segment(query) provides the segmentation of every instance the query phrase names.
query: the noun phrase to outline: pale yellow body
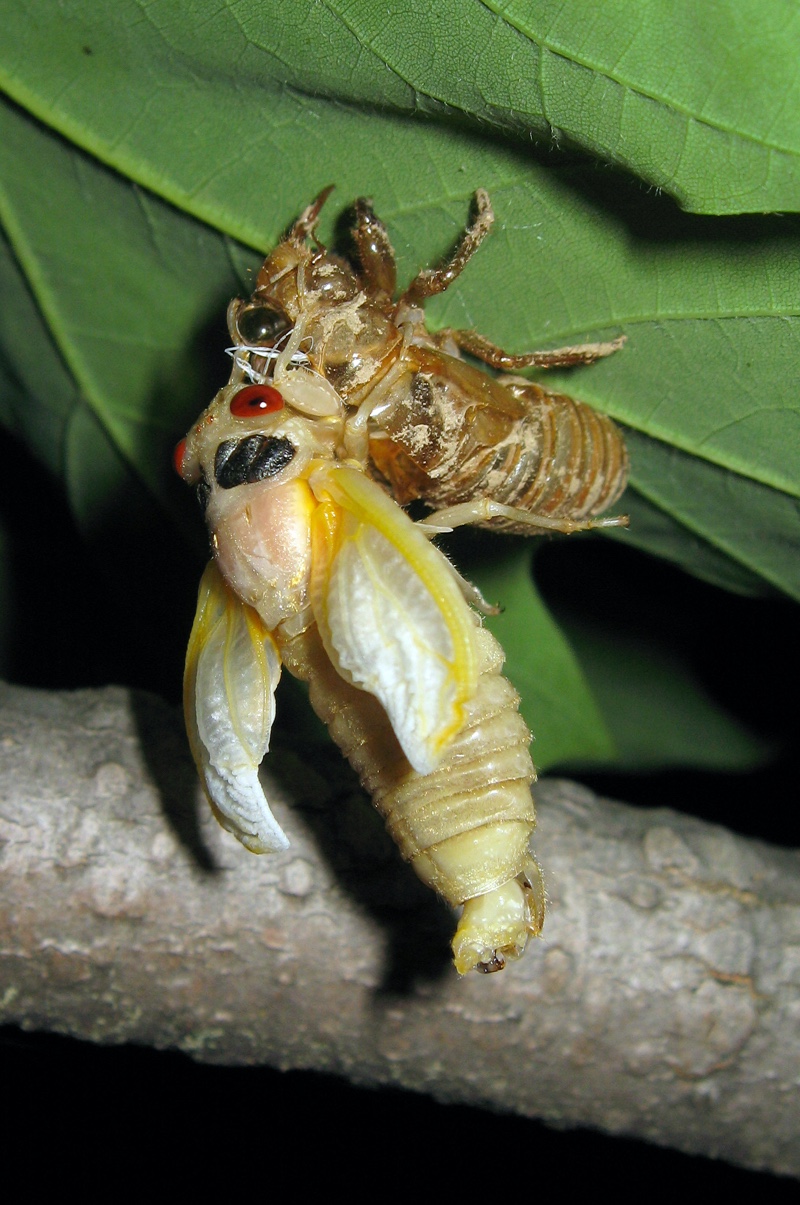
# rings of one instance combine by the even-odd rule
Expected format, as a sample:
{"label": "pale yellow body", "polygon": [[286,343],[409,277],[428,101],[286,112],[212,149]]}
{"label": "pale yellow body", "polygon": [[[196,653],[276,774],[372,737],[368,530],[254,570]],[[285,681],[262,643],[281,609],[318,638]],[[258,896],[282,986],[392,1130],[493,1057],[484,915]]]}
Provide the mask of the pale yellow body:
{"label": "pale yellow body", "polygon": [[278,638],[283,662],[296,677],[310,682],[310,703],[358,774],[404,857],[422,879],[453,906],[466,904],[453,943],[455,966],[461,974],[475,968],[498,969],[504,959],[520,956],[531,934],[539,934],[544,918],[544,896],[539,869],[529,850],[535,815],[530,787],[535,775],[529,752],[530,735],[517,710],[519,697],[501,673],[503,651],[489,632],[476,625],[479,675],[477,690],[465,708],[462,722],[436,770],[424,775],[414,770],[400,747],[388,717],[372,697],[344,682],[329,660],[314,626],[289,641]]}
{"label": "pale yellow body", "polygon": [[[283,836],[253,782],[270,733],[260,723],[256,740],[242,730],[248,716],[275,715],[271,702],[281,664],[310,685],[310,701],[371,796],[405,859],[452,906],[465,905],[453,945],[456,969],[499,969],[508,958],[518,957],[543,920],[544,900],[538,868],[528,849],[535,818],[530,786],[535,774],[528,749],[530,735],[518,712],[518,696],[502,674],[503,651],[463,599],[459,583],[445,558],[378,486],[349,466],[300,457],[269,483],[244,484],[228,491],[212,485],[207,510],[216,563],[207,570],[187,661],[186,722],[216,816],[255,853],[284,848]],[[223,390],[189,436],[184,463],[189,474],[230,431],[230,388]],[[282,416],[258,427],[274,436],[299,438],[297,416]],[[233,748],[226,732],[220,758],[211,746],[226,710],[242,735]],[[359,633],[348,630],[353,612],[359,617]]]}

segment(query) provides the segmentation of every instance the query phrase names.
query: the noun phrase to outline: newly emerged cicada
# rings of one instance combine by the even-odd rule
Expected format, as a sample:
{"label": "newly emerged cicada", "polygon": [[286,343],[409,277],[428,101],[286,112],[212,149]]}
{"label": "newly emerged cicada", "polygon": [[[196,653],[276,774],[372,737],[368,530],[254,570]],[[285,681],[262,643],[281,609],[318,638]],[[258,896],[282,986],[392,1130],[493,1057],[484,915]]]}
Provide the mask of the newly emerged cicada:
{"label": "newly emerged cicada", "polygon": [[[542,927],[545,904],[540,872],[528,846],[535,821],[530,786],[535,776],[515,691],[501,674],[504,653],[472,608],[486,605],[430,540],[434,534],[466,523],[516,532],[571,531],[626,521],[593,518],[617,499],[627,480],[627,458],[622,437],[611,421],[582,404],[513,375],[492,377],[461,359],[463,350],[501,370],[586,363],[617,350],[622,340],[511,357],[472,331],[427,332],[421,303],[456,279],[494,219],[486,192],[476,193],[476,215],[450,259],[441,268],[422,271],[395,302],[395,257],[385,228],[365,200],[355,203],[355,264],[329,253],[314,236],[326,190],[308,207],[261,268],[252,297],[229,306],[232,376],[175,452],[178,470],[197,490],[211,534],[213,557],[202,583],[186,661],[185,712],[193,753],[217,819],[255,853],[277,851],[288,844],[259,786],[258,767],[268,747],[281,664],[310,685],[311,703],[359,775],[406,860],[449,904],[463,908],[452,946],[458,972],[500,970]],[[435,510],[423,523],[414,523],[400,506],[418,498]]]}

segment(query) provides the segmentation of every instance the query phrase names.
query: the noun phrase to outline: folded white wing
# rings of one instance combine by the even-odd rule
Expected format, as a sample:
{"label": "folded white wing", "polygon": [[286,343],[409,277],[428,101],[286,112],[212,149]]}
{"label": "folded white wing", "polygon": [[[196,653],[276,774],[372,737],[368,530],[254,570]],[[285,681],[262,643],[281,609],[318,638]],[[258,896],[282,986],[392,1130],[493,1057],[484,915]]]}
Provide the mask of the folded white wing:
{"label": "folded white wing", "polygon": [[268,747],[275,710],[274,693],[282,669],[277,646],[255,611],[239,600],[226,586],[214,561],[209,563],[201,582],[196,615],[188,647],[184,683],[184,705],[187,729],[195,761],[218,821],[255,854],[287,849],[289,842],[269,808],[258,778],[258,767]]}
{"label": "folded white wing", "polygon": [[313,472],[309,482],[320,503],[313,520],[312,604],[325,648],[341,676],[374,695],[385,708],[402,749],[412,766],[421,774],[433,771],[462,722],[464,703],[474,695],[477,685],[474,617],[465,602],[448,563],[395,502],[361,472],[344,465],[330,465]]}

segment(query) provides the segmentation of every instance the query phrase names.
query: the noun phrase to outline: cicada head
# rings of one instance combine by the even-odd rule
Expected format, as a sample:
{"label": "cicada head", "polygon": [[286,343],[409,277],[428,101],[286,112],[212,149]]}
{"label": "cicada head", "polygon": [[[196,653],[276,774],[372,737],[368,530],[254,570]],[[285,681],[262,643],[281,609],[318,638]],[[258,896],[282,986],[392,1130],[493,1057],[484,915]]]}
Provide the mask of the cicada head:
{"label": "cicada head", "polygon": [[332,459],[341,437],[343,407],[327,382],[304,369],[290,371],[280,388],[266,382],[250,384],[231,383],[223,388],[177,448],[174,461],[181,477],[195,488],[209,528],[213,552],[224,579],[243,601],[254,608],[270,630],[305,606],[310,564],[310,516],[314,501],[306,480],[311,461]]}

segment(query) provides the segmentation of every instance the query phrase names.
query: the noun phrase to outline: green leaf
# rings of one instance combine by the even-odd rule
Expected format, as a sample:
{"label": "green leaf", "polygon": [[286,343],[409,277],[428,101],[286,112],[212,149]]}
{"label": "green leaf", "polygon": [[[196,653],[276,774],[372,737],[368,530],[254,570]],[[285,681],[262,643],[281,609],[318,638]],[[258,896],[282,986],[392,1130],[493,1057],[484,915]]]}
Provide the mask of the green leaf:
{"label": "green leaf", "polygon": [[72,414],[80,401],[73,379],[66,369],[50,336],[22,271],[7,240],[0,237],[0,331],[3,377],[0,387],[0,416],[4,425],[18,436],[53,474],[60,476],[63,472],[66,431]]}
{"label": "green leaf", "polygon": [[[696,542],[686,539],[682,553],[674,559],[700,576],[730,588],[752,592],[735,572],[737,568],[747,574],[752,584],[757,578],[800,600],[800,558],[797,554],[800,528],[800,500],[791,495],[701,461],[671,447],[631,432],[627,443],[636,467],[636,486],[653,505],[706,543],[706,550],[718,563],[712,568],[710,556],[698,558]],[[646,533],[634,530],[633,538],[645,545]],[[718,556],[727,553],[728,565]]]}
{"label": "green leaf", "polygon": [[[0,214],[20,268],[6,259],[6,287],[13,290],[14,303],[6,308],[3,333],[7,349],[34,400],[25,421],[35,451],[64,474],[64,426],[76,405],[88,406],[122,456],[154,493],[164,498],[169,451],[177,434],[176,415],[195,413],[205,397],[197,340],[203,323],[223,310],[227,299],[239,286],[225,237],[181,215],[170,206],[104,169],[8,104],[0,107]],[[50,337],[35,331],[30,299],[23,299],[18,270],[22,268]],[[35,162],[36,171],[19,172],[18,165]]]}
{"label": "green leaf", "polygon": [[535,739],[532,750],[537,769],[545,770],[556,764],[578,760],[595,763],[613,762],[617,754],[616,747],[573,650],[539,596],[531,572],[531,551],[528,543],[521,541],[501,542],[478,562],[469,561],[469,573],[490,603],[500,602],[503,609],[500,615],[487,618],[486,624],[501,643],[506,655],[505,673],[521,695],[520,709]]}
{"label": "green leaf", "polygon": [[[236,180],[244,181],[277,152],[287,164],[306,154],[322,164],[336,119],[318,97],[416,116],[417,124],[466,125],[477,133],[503,131],[526,149],[532,139],[546,145],[568,142],[635,173],[657,188],[669,189],[685,208],[714,214],[798,209],[800,205],[799,15],[782,0],[720,0],[709,6],[686,0],[604,0],[506,0],[407,1],[390,9],[375,0],[240,0],[234,3],[117,0],[104,4],[82,0],[55,8],[48,0],[31,0],[5,13],[0,83],[10,95],[83,146],[167,197],[190,196],[193,211],[218,224]],[[269,191],[282,208],[293,171],[273,175]],[[213,164],[197,162],[207,144],[228,149]],[[344,164],[330,178],[343,178]]]}
{"label": "green leaf", "polygon": [[[514,350],[625,329],[627,348],[609,361],[549,380],[696,459],[671,458],[671,475],[678,493],[687,488],[678,466],[693,474],[692,496],[728,491],[729,535],[720,547],[734,564],[762,573],[766,581],[795,593],[790,564],[758,564],[743,544],[760,538],[764,526],[754,522],[745,481],[771,486],[772,545],[791,552],[800,542],[797,510],[790,502],[800,483],[800,418],[793,374],[800,272],[796,229],[772,220],[750,221],[722,238],[706,221],[669,215],[661,227],[663,242],[632,247],[623,218],[586,191],[586,175],[503,163],[489,156],[479,179],[491,186],[502,225],[455,289],[428,307],[435,323],[477,327]],[[192,411],[187,399],[198,386],[196,338],[202,319],[223,311],[225,297],[240,290],[230,242],[96,167],[6,108],[4,122],[5,221],[62,350],[94,411],[153,490],[162,490],[167,447]],[[437,237],[439,203],[409,211],[403,207],[390,227],[402,248],[416,241],[431,248],[415,261],[432,259],[450,237]],[[659,501],[664,488],[662,464],[644,452],[633,459],[633,481],[644,496]],[[40,172],[14,176],[14,164],[27,159],[40,163]],[[452,235],[463,222],[470,189],[466,189],[460,217],[453,206]],[[444,142],[440,164],[444,167],[461,145]],[[548,253],[531,258],[531,230]],[[728,487],[720,487],[720,468],[734,472]],[[688,530],[704,534],[697,521],[686,516]],[[123,344],[138,348],[134,357],[124,355]],[[454,181],[463,173],[450,161]],[[399,137],[395,150],[410,152]]]}
{"label": "green leaf", "polygon": [[[491,602],[501,602],[503,613],[485,620],[506,651],[505,672],[522,697],[520,709],[534,736],[532,753],[539,771],[624,766],[627,771],[650,771],[688,765],[699,769],[741,771],[762,763],[772,751],[768,741],[758,737],[709,694],[693,664],[692,649],[681,649],[667,626],[619,611],[610,622],[605,607],[582,607],[580,596],[560,605],[555,618],[535,585],[530,544],[523,540],[494,540],[482,536],[459,540],[457,562]],[[584,592],[591,598],[596,584],[588,573]],[[636,612],[636,594],[629,597],[630,611]]]}
{"label": "green leaf", "polygon": [[[562,632],[569,641],[584,677],[609,728],[619,764],[629,771],[651,771],[689,765],[707,771],[743,771],[764,762],[772,751],[768,742],[754,735],[707,693],[691,664],[690,656],[675,650],[657,631],[645,636],[605,627],[593,617],[560,615]],[[588,759],[581,753],[576,759],[568,757],[563,761],[583,767]]]}
{"label": "green leaf", "polygon": [[682,568],[696,577],[733,593],[760,598],[771,596],[772,590],[764,580],[733,560],[706,539],[689,531],[680,521],[631,488],[624,496],[624,508],[630,519],[630,526],[626,529],[608,529],[603,533],[606,537],[622,544],[634,546]]}
{"label": "green leaf", "polygon": [[[85,529],[108,526],[138,491],[200,540],[199,525],[169,468],[169,449],[226,376],[224,310],[229,296],[243,293],[261,253],[323,186],[338,183],[320,227],[327,241],[346,203],[368,193],[391,231],[403,280],[444,254],[461,232],[475,187],[489,189],[497,215],[495,231],[454,287],[427,307],[431,325],[473,326],[513,352],[626,333],[626,348],[603,363],[548,378],[556,386],[611,413],[631,427],[634,530],[629,540],[736,590],[797,592],[799,428],[794,365],[800,295],[800,239],[794,220],[765,217],[722,221],[678,213],[672,201],[586,163],[530,155],[530,137],[548,123],[702,207],[727,206],[735,195],[788,206],[791,104],[776,118],[772,80],[786,90],[793,43],[791,26],[764,76],[756,74],[740,126],[706,106],[686,46],[717,26],[693,6],[672,6],[674,32],[658,17],[668,6],[645,5],[624,57],[605,26],[608,12],[625,40],[625,13],[619,6],[535,5],[539,29],[525,28],[529,6],[406,5],[371,26],[371,5],[165,2],[52,5],[35,0],[5,16],[0,81],[17,102],[0,106],[0,220],[10,244],[0,251],[0,415],[63,480]],[[523,691],[540,763],[612,756],[612,743],[631,750],[613,715],[601,722],[588,678],[538,603],[520,566],[497,566],[497,586],[482,578],[486,594],[505,601],[510,670]],[[712,49],[735,69],[741,49],[719,36]],[[674,129],[685,134],[686,158],[674,165]],[[604,103],[590,104],[573,79],[600,90]],[[762,132],[771,119],[782,146],[769,148]],[[651,56],[650,91],[641,79],[659,37],[665,53]],[[774,5],[765,5],[760,30],[774,29]],[[713,7],[726,31],[735,27],[722,5]],[[540,72],[534,79],[521,67],[533,55]],[[535,621],[543,636],[531,642],[526,625]],[[479,39],[477,22],[486,20],[492,36]],[[522,628],[511,618],[518,599]]]}

